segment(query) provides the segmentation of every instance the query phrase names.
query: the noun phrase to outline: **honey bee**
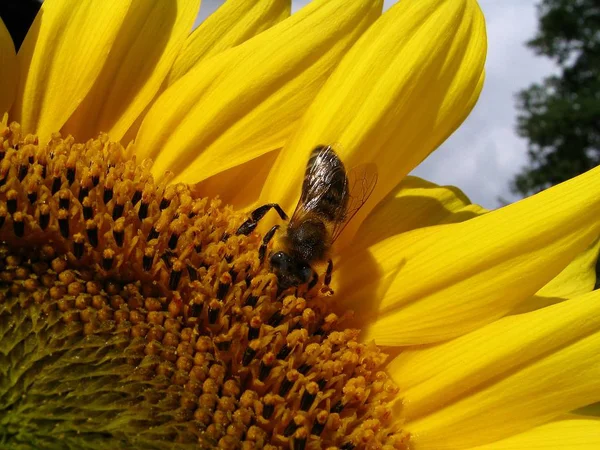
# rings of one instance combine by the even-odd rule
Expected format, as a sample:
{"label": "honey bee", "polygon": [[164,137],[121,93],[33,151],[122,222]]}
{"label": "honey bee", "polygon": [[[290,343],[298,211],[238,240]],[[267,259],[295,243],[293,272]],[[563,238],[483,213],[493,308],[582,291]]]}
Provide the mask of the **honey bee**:
{"label": "honey bee", "polygon": [[[319,277],[311,265],[328,261],[324,284],[329,284],[333,267],[329,254],[332,245],[339,236],[346,225],[367,200],[375,187],[377,176],[373,166],[362,166],[347,173],[343,163],[331,146],[318,146],[311,152],[306,168],[300,198],[295,210],[279,241],[279,248],[270,254],[269,259],[270,267],[277,276],[280,291],[307,283],[310,290],[317,282]],[[271,209],[275,209],[283,220],[287,220],[287,216],[278,204],[266,204],[253,211],[250,218],[239,228],[237,234],[248,234],[255,229],[259,220]],[[264,259],[268,244],[280,226],[276,224],[264,237],[259,252],[260,260]]]}

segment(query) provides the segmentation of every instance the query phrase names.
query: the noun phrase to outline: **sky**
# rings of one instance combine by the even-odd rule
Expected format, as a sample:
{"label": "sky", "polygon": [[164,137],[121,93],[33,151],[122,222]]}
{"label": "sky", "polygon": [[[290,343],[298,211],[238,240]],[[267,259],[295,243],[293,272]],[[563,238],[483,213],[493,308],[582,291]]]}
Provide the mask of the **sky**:
{"label": "sky", "polygon": [[[508,183],[526,162],[526,141],[518,136],[515,131],[516,118],[515,95],[518,91],[554,72],[556,68],[550,60],[537,56],[523,44],[534,36],[537,26],[536,5],[539,0],[478,0],[486,18],[488,39],[488,51],[486,65],[486,81],[479,100],[471,114],[459,129],[416,169],[413,174],[442,185],[453,185],[462,189],[472,201],[488,208],[499,207],[499,197],[506,201],[513,201],[517,199],[509,192]],[[218,0],[203,0],[198,22],[202,20],[216,9],[222,2]],[[293,12],[298,10],[309,2],[305,0],[293,0]],[[396,1],[385,0],[385,9],[393,5]]]}

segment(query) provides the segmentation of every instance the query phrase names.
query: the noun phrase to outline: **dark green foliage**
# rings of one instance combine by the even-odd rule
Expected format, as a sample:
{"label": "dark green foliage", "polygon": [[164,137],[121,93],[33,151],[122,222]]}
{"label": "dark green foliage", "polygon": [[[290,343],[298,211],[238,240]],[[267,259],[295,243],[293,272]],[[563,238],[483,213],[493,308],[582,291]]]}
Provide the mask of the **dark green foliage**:
{"label": "dark green foliage", "polygon": [[551,76],[519,93],[517,99],[520,112],[518,119],[518,133],[529,140],[528,152],[530,164],[512,181],[511,188],[516,194],[529,195],[566,180],[594,167],[600,163],[600,0],[542,0],[538,6],[539,28],[536,36],[528,44],[536,53],[554,59],[560,69],[560,75]]}

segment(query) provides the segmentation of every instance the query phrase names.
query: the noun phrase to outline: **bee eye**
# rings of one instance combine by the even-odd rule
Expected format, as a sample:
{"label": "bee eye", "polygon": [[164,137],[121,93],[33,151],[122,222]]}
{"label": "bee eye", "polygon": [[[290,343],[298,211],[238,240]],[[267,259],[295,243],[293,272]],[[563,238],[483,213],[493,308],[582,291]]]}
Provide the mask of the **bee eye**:
{"label": "bee eye", "polygon": [[278,269],[280,269],[286,266],[289,258],[284,252],[279,251],[273,254],[270,259],[270,264],[273,268]]}
{"label": "bee eye", "polygon": [[301,279],[301,283],[306,283],[311,279],[312,273],[313,272],[310,266],[303,266],[300,270]]}

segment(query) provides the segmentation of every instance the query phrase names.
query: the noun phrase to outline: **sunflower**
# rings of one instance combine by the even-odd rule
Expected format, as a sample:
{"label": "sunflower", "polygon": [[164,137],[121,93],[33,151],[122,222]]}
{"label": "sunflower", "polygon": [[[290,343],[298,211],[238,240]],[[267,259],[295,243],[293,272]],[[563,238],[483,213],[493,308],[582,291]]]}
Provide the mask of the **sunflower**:
{"label": "sunflower", "polygon": [[[473,108],[483,84],[486,43],[484,19],[475,0],[403,0],[382,15],[382,0],[315,0],[291,17],[289,0],[229,0],[190,35],[200,0],[152,2],[144,0],[45,0],[17,56],[4,26],[0,27],[0,111],[7,111],[0,125],[0,436],[1,448],[113,448],[467,449],[598,448],[600,427],[592,405],[600,400],[600,295],[593,289],[600,228],[600,168],[520,202],[491,212],[473,204],[456,188],[439,186],[406,175],[454,131]],[[376,164],[379,181],[333,247],[333,278],[329,287],[320,263],[316,282],[283,288],[265,256],[280,245],[282,231],[271,242],[263,241],[266,230],[280,220],[272,212],[246,233],[253,208],[276,202],[289,213],[297,203],[308,156],[317,145],[332,145],[347,168]]]}

